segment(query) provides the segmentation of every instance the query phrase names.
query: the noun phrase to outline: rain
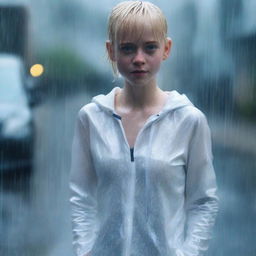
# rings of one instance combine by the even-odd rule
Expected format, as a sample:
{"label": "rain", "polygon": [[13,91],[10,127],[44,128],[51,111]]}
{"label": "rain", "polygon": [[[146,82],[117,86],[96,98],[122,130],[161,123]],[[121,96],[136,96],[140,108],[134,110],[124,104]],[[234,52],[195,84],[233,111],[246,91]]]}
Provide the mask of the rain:
{"label": "rain", "polygon": [[[10,1],[0,0],[0,255],[9,256],[58,256],[73,255],[72,248],[71,223],[68,186],[71,156],[71,146],[76,115],[79,109],[90,101],[93,95],[109,92],[116,85],[122,85],[122,79],[114,78],[106,55],[105,44],[107,37],[106,25],[110,9],[120,1],[112,0],[93,1],[85,0],[38,0]],[[256,91],[256,21],[255,16],[256,4],[255,0],[161,0],[153,1],[163,10],[168,20],[169,28],[168,32],[173,41],[173,45],[170,58],[164,63],[158,78],[159,86],[164,90],[176,90],[187,95],[195,105],[206,114],[211,131],[215,171],[219,190],[220,207],[209,248],[205,256],[253,256],[256,252]]]}

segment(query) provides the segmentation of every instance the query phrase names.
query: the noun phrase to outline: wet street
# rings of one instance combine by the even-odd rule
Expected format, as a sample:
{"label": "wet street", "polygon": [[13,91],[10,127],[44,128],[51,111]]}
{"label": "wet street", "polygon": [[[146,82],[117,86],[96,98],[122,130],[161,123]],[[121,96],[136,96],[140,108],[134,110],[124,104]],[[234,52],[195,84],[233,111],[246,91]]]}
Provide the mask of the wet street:
{"label": "wet street", "polygon": [[24,196],[24,192],[17,189],[15,183],[7,190],[1,191],[0,204],[1,211],[0,230],[0,255],[11,256],[35,256],[72,255],[71,242],[71,229],[69,213],[68,192],[68,182],[71,156],[70,155],[71,145],[75,120],[78,109],[88,101],[87,95],[75,95],[77,96],[48,100],[34,110],[36,129],[35,154],[34,168],[31,180],[29,197]]}
{"label": "wet street", "polygon": [[[36,129],[35,155],[33,175],[31,179],[29,196],[15,188],[6,190],[1,189],[0,202],[1,215],[0,224],[0,255],[9,256],[72,256],[70,213],[68,198],[68,184],[70,164],[70,152],[76,115],[81,106],[89,102],[91,96],[81,94],[63,98],[48,100],[34,110]],[[224,130],[215,124],[213,132],[214,138],[213,150],[214,156],[214,163],[219,187],[220,205],[220,210],[214,230],[213,240],[206,256],[250,256],[255,255],[256,245],[254,241],[256,236],[256,158],[254,153],[248,151],[248,147],[241,145],[241,148],[231,148],[232,143],[224,142],[218,134]]]}

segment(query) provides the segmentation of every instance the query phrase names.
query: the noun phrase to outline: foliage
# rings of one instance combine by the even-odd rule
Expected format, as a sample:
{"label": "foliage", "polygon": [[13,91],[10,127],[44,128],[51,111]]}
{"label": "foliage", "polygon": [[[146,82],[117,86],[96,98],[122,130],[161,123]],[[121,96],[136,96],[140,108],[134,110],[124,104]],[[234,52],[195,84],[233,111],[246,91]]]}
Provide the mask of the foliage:
{"label": "foliage", "polygon": [[43,89],[49,93],[58,93],[74,92],[82,88],[87,84],[92,82],[96,83],[96,84],[100,82],[102,75],[90,65],[79,56],[70,49],[68,48],[57,47],[55,48],[47,49],[39,55],[37,59],[44,67],[45,71],[42,77],[42,83]]}

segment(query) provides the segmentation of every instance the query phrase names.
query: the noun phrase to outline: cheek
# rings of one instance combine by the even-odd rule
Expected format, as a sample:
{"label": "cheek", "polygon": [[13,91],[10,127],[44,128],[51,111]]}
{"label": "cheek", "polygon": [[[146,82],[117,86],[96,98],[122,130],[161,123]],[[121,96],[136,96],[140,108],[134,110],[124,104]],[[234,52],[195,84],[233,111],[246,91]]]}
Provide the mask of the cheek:
{"label": "cheek", "polygon": [[126,70],[130,62],[129,62],[128,58],[118,58],[117,61],[117,66],[119,71]]}
{"label": "cheek", "polygon": [[162,62],[162,59],[159,55],[158,57],[151,60],[151,67],[156,71],[158,71],[160,67]]}

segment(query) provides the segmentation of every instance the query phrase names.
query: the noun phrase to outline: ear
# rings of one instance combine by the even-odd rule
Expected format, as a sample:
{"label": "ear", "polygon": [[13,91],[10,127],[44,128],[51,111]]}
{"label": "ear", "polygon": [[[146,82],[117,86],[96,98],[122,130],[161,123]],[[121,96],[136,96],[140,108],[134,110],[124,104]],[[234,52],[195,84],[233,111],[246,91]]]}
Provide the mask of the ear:
{"label": "ear", "polygon": [[106,47],[108,54],[109,58],[111,61],[115,61],[114,46],[108,39],[106,42]]}
{"label": "ear", "polygon": [[164,48],[163,59],[164,60],[165,60],[169,57],[172,44],[172,42],[171,38],[167,37],[166,40]]}

